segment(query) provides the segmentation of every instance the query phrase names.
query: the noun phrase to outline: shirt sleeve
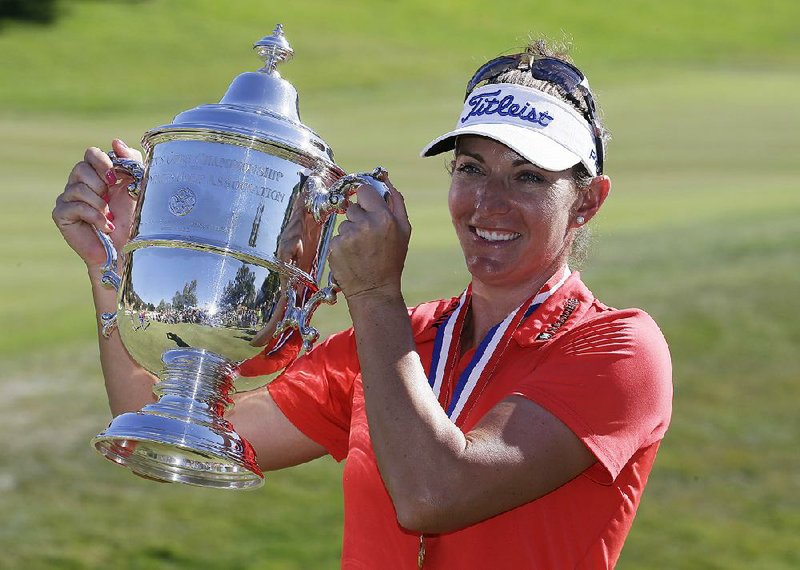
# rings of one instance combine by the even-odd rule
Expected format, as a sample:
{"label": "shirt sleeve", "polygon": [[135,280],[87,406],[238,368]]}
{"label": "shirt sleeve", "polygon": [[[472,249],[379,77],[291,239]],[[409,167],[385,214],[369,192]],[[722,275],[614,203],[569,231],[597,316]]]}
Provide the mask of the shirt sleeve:
{"label": "shirt sleeve", "polygon": [[530,376],[523,381],[517,393],[544,407],[568,426],[597,458],[599,464],[590,475],[601,483],[610,484],[639,449],[657,442],[664,436],[671,417],[672,387],[671,363],[667,344],[656,323],[645,312],[631,309],[622,311],[612,310],[604,312],[571,330],[548,347],[548,353]]}
{"label": "shirt sleeve", "polygon": [[285,372],[268,386],[270,395],[287,418],[303,433],[322,446],[339,462],[347,456],[353,395],[353,382],[359,372],[354,336],[351,329],[332,336],[292,363]]}

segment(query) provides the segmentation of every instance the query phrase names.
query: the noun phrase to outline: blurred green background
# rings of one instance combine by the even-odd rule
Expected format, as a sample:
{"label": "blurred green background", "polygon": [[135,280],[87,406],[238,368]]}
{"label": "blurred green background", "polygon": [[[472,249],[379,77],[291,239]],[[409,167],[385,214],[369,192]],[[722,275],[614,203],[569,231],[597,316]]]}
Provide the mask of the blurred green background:
{"label": "blurred green background", "polygon": [[[227,568],[337,568],[342,520],[339,465],[328,459],[268,476],[266,486],[253,492],[216,491],[146,482],[101,459],[87,443],[109,420],[97,357],[93,308],[83,265],[63,243],[49,217],[55,198],[87,145],[107,147],[114,136],[136,143],[142,133],[188,108],[218,100],[235,74],[259,67],[250,45],[281,21],[297,55],[281,71],[300,91],[302,118],[334,148],[338,163],[349,172],[384,165],[405,195],[415,229],[404,285],[409,304],[458,292],[467,281],[446,213],[444,159],[418,160],[420,146],[454,124],[468,75],[486,59],[523,45],[530,34],[574,41],[573,56],[590,77],[614,137],[606,166],[615,186],[595,227],[596,243],[582,272],[597,295],[611,305],[644,307],[659,321],[674,353],[675,413],[620,563],[619,568],[800,568],[800,413],[800,326],[796,317],[800,287],[800,200],[799,183],[800,4],[793,0],[573,1],[448,0],[297,2],[182,0],[61,1],[59,17],[48,26],[4,21],[0,30],[0,185],[6,200],[0,210],[0,431],[0,568]],[[342,303],[315,313],[315,324],[328,333],[348,325]]]}

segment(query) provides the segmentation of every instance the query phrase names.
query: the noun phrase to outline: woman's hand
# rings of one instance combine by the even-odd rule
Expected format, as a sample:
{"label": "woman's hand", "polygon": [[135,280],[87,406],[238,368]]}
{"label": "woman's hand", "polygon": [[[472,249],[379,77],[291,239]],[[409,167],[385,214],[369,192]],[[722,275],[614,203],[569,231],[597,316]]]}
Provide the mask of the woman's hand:
{"label": "woman's hand", "polygon": [[393,186],[385,173],[381,180],[389,190],[388,200],[384,200],[371,186],[362,185],[356,192],[357,202],[351,203],[346,211],[346,219],[340,224],[338,235],[331,240],[330,267],[343,293],[348,300],[367,294],[400,294],[401,278],[411,233],[411,227],[402,195]]}
{"label": "woman's hand", "polygon": [[[67,243],[89,267],[102,265],[106,259],[105,251],[94,231],[94,227],[110,235],[118,252],[129,238],[136,201],[129,196],[126,187],[132,180],[129,176],[117,173],[112,167],[111,159],[100,149],[92,147],[86,150],[83,160],[75,165],[70,174],[64,190],[57,198],[52,217]],[[141,154],[116,138],[111,145],[118,157],[142,160]]]}

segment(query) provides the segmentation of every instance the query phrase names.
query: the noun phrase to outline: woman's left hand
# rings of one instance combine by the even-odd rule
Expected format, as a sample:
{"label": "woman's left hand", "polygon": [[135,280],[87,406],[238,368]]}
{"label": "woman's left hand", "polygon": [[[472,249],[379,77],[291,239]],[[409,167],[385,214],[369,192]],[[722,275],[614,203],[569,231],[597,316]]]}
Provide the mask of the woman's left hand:
{"label": "woman's left hand", "polygon": [[350,204],[346,213],[346,219],[340,224],[338,234],[331,241],[329,261],[331,269],[346,298],[351,300],[359,296],[372,294],[389,295],[400,295],[401,278],[412,228],[410,224],[402,195],[393,186],[385,173],[381,179],[389,190],[388,200],[384,200],[372,187],[363,185],[356,190],[357,201]]}

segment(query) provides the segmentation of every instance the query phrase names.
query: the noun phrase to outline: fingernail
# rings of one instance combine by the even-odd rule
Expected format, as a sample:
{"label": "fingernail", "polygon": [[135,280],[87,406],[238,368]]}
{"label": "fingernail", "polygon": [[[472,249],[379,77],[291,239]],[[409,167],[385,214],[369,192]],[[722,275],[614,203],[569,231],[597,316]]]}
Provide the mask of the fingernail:
{"label": "fingernail", "polygon": [[109,211],[108,212],[106,216],[106,217],[109,222],[112,222],[115,218],[113,212]]}
{"label": "fingernail", "polygon": [[127,144],[122,140],[121,139],[117,139],[120,145],[125,148],[129,148]]}
{"label": "fingernail", "polygon": [[108,228],[113,232],[115,229],[115,225],[109,220],[108,219],[107,224]]}
{"label": "fingernail", "polygon": [[108,204],[110,200],[110,197],[108,193],[106,193],[102,195],[102,198],[106,204]]}
{"label": "fingernail", "polygon": [[106,180],[110,185],[114,185],[117,181],[117,177],[115,171],[112,169],[110,169],[106,171],[105,175],[104,175]]}

